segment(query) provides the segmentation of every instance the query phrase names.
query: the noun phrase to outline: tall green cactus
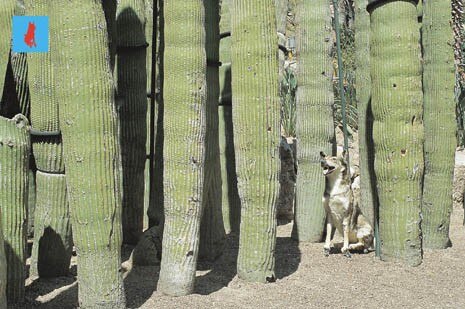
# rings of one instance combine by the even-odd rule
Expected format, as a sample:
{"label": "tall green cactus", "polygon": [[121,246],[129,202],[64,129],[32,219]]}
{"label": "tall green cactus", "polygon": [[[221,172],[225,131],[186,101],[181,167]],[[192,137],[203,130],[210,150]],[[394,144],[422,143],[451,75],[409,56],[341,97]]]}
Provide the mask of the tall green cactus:
{"label": "tall green cactus", "polygon": [[422,211],[423,219],[421,224],[423,239],[423,246],[427,248],[442,249],[450,246],[449,232],[450,218],[453,203],[452,196],[454,157],[456,142],[455,100],[454,96],[455,74],[452,31],[451,26],[451,1],[434,1],[428,0],[423,3],[423,19],[422,32],[423,54],[424,59],[423,70],[424,119],[425,137],[424,153],[425,157],[425,171],[423,188]]}
{"label": "tall green cactus", "polygon": [[11,60],[10,58],[12,76],[11,77],[12,85],[14,89],[9,93],[16,96],[13,100],[16,103],[14,107],[15,113],[19,112],[28,118],[30,114],[30,103],[29,88],[27,80],[28,78],[28,63],[27,58],[25,53],[19,53],[11,52]]}
{"label": "tall green cactus", "polygon": [[165,26],[164,17],[163,1],[157,0],[158,14],[158,18],[156,36],[157,43],[156,47],[155,64],[155,105],[154,107],[156,115],[155,124],[155,137],[153,167],[153,177],[150,185],[150,189],[152,196],[147,212],[149,227],[157,226],[158,231],[162,231],[164,223],[164,194],[163,190],[164,170],[164,103],[163,95],[164,75],[164,36],[165,38],[164,30]]}
{"label": "tall green cactus", "polygon": [[207,111],[206,124],[205,149],[205,163],[203,188],[203,211],[200,235],[199,258],[210,260],[214,260],[222,254],[225,237],[225,232],[222,215],[221,169],[219,151],[218,113],[219,83],[219,43],[220,39],[219,24],[219,1],[205,1],[205,8],[206,54],[207,64],[206,79],[207,83],[206,104]]}
{"label": "tall green cactus", "polygon": [[220,31],[223,35],[220,41],[220,55],[221,67],[219,68],[220,84],[220,92],[218,113],[219,121],[219,141],[221,170],[222,192],[222,207],[224,228],[226,233],[235,232],[239,232],[240,216],[240,199],[238,194],[235,158],[231,99],[232,101],[231,84],[231,37],[227,34],[231,31],[230,0],[222,0],[221,5]]}
{"label": "tall green cactus", "polygon": [[73,234],[78,260],[79,304],[81,308],[125,308],[125,298],[120,268],[121,238],[122,172],[114,96],[114,85],[110,61],[109,45],[104,13],[101,2],[88,0],[87,1],[54,1],[50,3],[48,14],[50,18],[50,50],[61,50],[51,55],[53,74],[61,83],[55,87],[56,98],[59,103],[59,117],[63,139],[63,155],[66,167],[69,206],[72,216]]}
{"label": "tall green cactus", "polygon": [[[30,111],[30,100],[28,80],[28,66],[26,53],[18,53],[11,51],[6,77],[3,101],[5,103],[3,107],[4,116],[10,118],[19,113],[21,113],[29,119]],[[29,177],[28,202],[27,213],[28,235],[32,235],[33,229],[33,219],[35,204],[35,169],[33,157],[31,155]],[[17,0],[14,10],[14,15],[25,15],[25,6],[23,0]]]}
{"label": "tall green cactus", "polygon": [[[18,53],[11,50],[7,69],[6,78],[4,74],[1,78],[5,77],[5,88],[3,92],[3,103],[0,107],[0,113],[6,117],[11,118],[17,114],[20,113],[28,118],[29,117],[30,105],[29,89],[27,80],[28,70],[27,58],[26,53]],[[25,13],[24,1],[20,0],[16,0],[13,14],[19,16],[24,15]]]}
{"label": "tall green cactus", "polygon": [[146,63],[145,14],[145,5],[144,0],[125,0],[118,3],[116,19],[117,37],[117,91],[122,103],[118,108],[121,130],[121,140],[123,171],[123,243],[136,245],[141,235],[143,227],[144,186],[144,174],[146,155],[147,118],[146,120],[147,108],[146,86],[147,80]]}
{"label": "tall green cactus", "polygon": [[263,282],[274,281],[274,253],[276,241],[276,201],[279,175],[280,107],[278,95],[278,69],[275,7],[274,0],[238,0],[231,2],[232,38],[232,74],[234,141],[236,151],[238,184],[242,207],[237,271],[240,278],[250,281]]}
{"label": "tall green cactus", "polygon": [[154,31],[157,21],[157,0],[144,0],[145,14],[145,21],[146,19],[145,28],[145,34],[146,40],[148,44],[148,48],[146,51],[146,61],[147,83],[147,94],[152,90],[152,79],[151,81],[152,73],[152,52],[153,52],[152,48],[157,39],[154,35],[156,35],[156,31]]}
{"label": "tall green cactus", "polygon": [[319,163],[319,152],[332,153],[334,142],[334,131],[332,106],[334,99],[331,77],[333,72],[330,51],[332,46],[331,37],[331,19],[329,3],[327,0],[315,0],[309,1],[299,0],[296,4],[297,40],[297,57],[299,65],[297,76],[298,86],[296,96],[296,133],[298,141],[297,153],[298,169],[296,188],[295,221],[292,236],[300,241],[308,241],[317,242],[321,240],[326,216],[321,200],[324,189],[324,180]]}
{"label": "tall green cactus", "polygon": [[157,288],[163,293],[176,296],[189,294],[193,292],[198,249],[202,208],[202,194],[204,178],[205,151],[206,123],[210,109],[206,108],[206,64],[204,20],[205,22],[204,1],[200,0],[179,1],[175,0],[164,0],[165,33],[164,80],[164,139],[164,201],[165,219],[160,276]]}
{"label": "tall green cactus", "polygon": [[[0,110],[1,115],[8,118],[11,118],[20,113],[29,118],[29,112],[30,103],[29,96],[29,90],[27,80],[27,72],[28,70],[26,53],[18,53],[11,50],[9,42],[4,48],[8,48],[10,55],[9,60],[4,64],[8,63],[6,74],[1,75],[2,83],[4,77],[4,89],[0,89],[0,97],[3,95],[1,99]],[[13,1],[14,7],[12,14],[18,16],[24,15],[25,11],[23,0],[17,0]],[[4,17],[11,20],[12,16],[8,17]],[[6,37],[9,38],[10,34]]]}
{"label": "tall green cactus", "polygon": [[[155,98],[150,97],[155,95],[155,76],[151,76],[156,73],[155,66],[153,71],[152,68],[152,64],[154,65],[156,61],[152,57],[156,55],[156,41],[157,43],[156,31],[157,15],[157,0],[145,0],[145,18],[146,16],[145,31],[146,39],[148,44],[148,48],[146,54],[147,89],[147,94],[151,94],[147,98],[147,103],[148,105],[146,119],[147,128],[146,151],[147,155],[145,165],[145,169],[144,210],[144,214],[147,213],[151,197],[150,195],[151,189],[151,183],[153,183],[154,170],[153,167],[154,156],[152,147],[154,147],[155,137],[155,121],[156,117],[155,112]],[[144,222],[143,226],[146,230],[148,226],[148,216],[144,216]]]}
{"label": "tall green cactus", "polygon": [[[1,225],[0,227],[0,309],[7,309],[7,298],[6,294],[7,284],[7,262],[5,254],[4,240],[3,233],[3,229]],[[2,221],[1,214],[0,215],[0,226]]]}
{"label": "tall green cactus", "polygon": [[371,97],[370,57],[370,48],[369,44],[370,36],[370,16],[366,9],[368,0],[355,0],[355,19],[354,23],[355,31],[355,41],[356,83],[357,87],[356,92],[356,99],[358,111],[359,156],[360,164],[360,190],[361,194],[360,207],[363,213],[369,220],[372,225],[374,224],[374,210],[373,183],[372,179],[373,159],[370,147],[372,140],[372,122],[370,101]]}
{"label": "tall green cactus", "polygon": [[19,114],[12,119],[0,117],[0,167],[1,171],[0,176],[0,207],[5,245],[5,249],[7,264],[7,298],[10,305],[20,303],[24,301],[25,287],[26,235],[27,224],[26,215],[28,198],[28,184],[30,141],[28,125],[28,121],[23,115]]}
{"label": "tall green cactus", "polygon": [[[32,53],[28,55],[29,74],[28,75],[31,92],[31,111],[32,141],[33,151],[37,169],[36,178],[36,193],[35,226],[34,241],[30,273],[42,277],[53,277],[66,275],[69,271],[72,249],[72,241],[71,230],[66,192],[66,185],[65,168],[63,158],[61,137],[58,133],[60,129],[57,98],[55,92],[57,82],[52,71],[51,57],[55,50],[51,50],[47,53]],[[40,0],[27,0],[26,7],[28,14],[35,15],[47,15],[48,1]],[[48,132],[57,132],[56,136],[38,136],[35,132],[42,134]]]}
{"label": "tall green cactus", "polygon": [[143,224],[145,231],[138,243],[133,252],[133,265],[159,265],[161,253],[162,224],[155,225],[149,217],[152,213],[148,210],[154,210],[150,207],[154,204],[156,198],[155,193],[155,182],[156,172],[154,167],[155,157],[156,108],[155,99],[156,101],[157,67],[157,63],[156,58],[158,45],[157,16],[157,9],[158,1],[149,0],[145,0],[145,5],[146,21],[145,27],[147,42],[149,47],[146,58],[148,106],[146,117],[147,121],[147,134],[146,147],[147,157],[145,165],[145,182],[144,211],[148,214],[144,217]]}
{"label": "tall green cactus", "polygon": [[[238,233],[240,226],[240,201],[237,184],[236,169],[236,163],[234,147],[234,139],[232,115],[232,105],[220,105],[218,109],[219,123],[219,134],[220,153],[221,167],[222,189],[222,210],[225,233],[229,234],[231,232]],[[230,80],[230,68],[228,73],[226,73]]]}
{"label": "tall green cactus", "polygon": [[46,172],[36,171],[37,200],[35,218],[35,230],[30,273],[42,277],[55,277],[68,275],[70,264],[73,245],[71,232],[71,228],[66,191],[66,176],[63,174],[51,174]]}
{"label": "tall green cactus", "polygon": [[33,157],[30,158],[29,177],[28,202],[27,219],[27,235],[28,239],[33,237],[34,229],[34,219],[36,200],[36,190],[35,175],[36,173],[35,168],[35,164],[33,158]]}
{"label": "tall green cactus", "polygon": [[16,0],[5,0],[0,3],[0,28],[3,32],[2,37],[0,43],[0,103],[3,103],[2,97],[4,86],[5,79],[4,78],[6,73],[10,48],[10,44],[11,36],[10,37],[11,29],[11,22],[15,7]]}
{"label": "tall green cactus", "polygon": [[[6,287],[6,296],[10,305],[21,303],[24,299],[25,268],[26,232],[26,216],[28,184],[28,174],[30,145],[29,134],[26,128],[29,122],[23,115],[17,115],[11,120],[0,116],[0,207],[2,231],[4,242],[0,241],[0,245],[4,246],[0,251],[1,266],[0,271],[0,307],[6,307],[4,295]],[[9,62],[11,23],[11,19],[14,13],[16,0],[10,0],[0,3],[0,27],[4,33],[0,38],[0,95],[5,94],[4,89],[7,66]],[[0,108],[2,112],[7,104],[5,97],[0,97]],[[6,263],[4,258],[6,254]]]}
{"label": "tall green cactus", "polygon": [[377,4],[383,1],[370,1],[371,26],[370,41],[371,50],[372,106],[374,119],[373,126],[373,137],[375,148],[375,159],[374,166],[377,179],[379,202],[379,231],[381,250],[381,260],[398,260],[410,265],[419,265],[422,260],[420,230],[421,189],[424,163],[423,156],[423,142],[422,105],[423,101],[421,75],[421,54],[419,42],[420,36],[415,1],[396,1]]}

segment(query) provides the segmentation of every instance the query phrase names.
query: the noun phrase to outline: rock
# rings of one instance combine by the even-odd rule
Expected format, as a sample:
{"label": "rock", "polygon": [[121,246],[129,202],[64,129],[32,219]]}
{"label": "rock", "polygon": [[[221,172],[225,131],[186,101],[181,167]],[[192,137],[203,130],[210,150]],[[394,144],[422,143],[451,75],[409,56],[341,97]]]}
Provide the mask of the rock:
{"label": "rock", "polygon": [[296,151],[296,142],[295,138],[286,138],[282,137],[280,147],[281,171],[279,180],[280,184],[278,201],[277,206],[277,218],[281,220],[285,220],[289,221],[293,219],[293,210],[295,195],[296,172],[297,172],[295,159]]}
{"label": "rock", "polygon": [[133,251],[131,255],[133,265],[142,266],[155,266],[160,264],[161,259],[162,237],[162,230],[160,226],[154,226],[145,231]]}

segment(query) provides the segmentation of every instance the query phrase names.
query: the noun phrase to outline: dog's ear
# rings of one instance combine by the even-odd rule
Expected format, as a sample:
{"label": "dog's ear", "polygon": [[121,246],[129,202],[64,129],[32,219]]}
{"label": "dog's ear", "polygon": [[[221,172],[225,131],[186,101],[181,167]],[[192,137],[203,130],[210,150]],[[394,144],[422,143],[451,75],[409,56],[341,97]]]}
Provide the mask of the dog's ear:
{"label": "dog's ear", "polygon": [[322,167],[324,167],[326,163],[326,155],[322,150],[320,153],[320,163]]}

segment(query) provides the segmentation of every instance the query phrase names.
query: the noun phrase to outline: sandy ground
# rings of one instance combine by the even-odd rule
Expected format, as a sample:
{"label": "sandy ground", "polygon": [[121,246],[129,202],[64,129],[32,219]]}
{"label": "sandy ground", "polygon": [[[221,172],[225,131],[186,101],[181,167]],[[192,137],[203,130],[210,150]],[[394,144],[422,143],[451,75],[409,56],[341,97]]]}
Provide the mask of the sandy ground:
{"label": "sandy ground", "polygon": [[454,207],[463,207],[463,200],[465,189],[465,150],[459,148],[456,152],[455,159],[454,182],[454,192],[453,190]]}
{"label": "sandy ground", "polygon": [[[322,244],[299,244],[291,239],[292,222],[278,227],[278,234],[276,250],[276,274],[278,279],[275,283],[263,284],[253,284],[242,281],[236,276],[236,264],[238,245],[237,235],[229,235],[225,251],[221,258],[214,263],[199,263],[194,294],[189,296],[175,298],[167,297],[156,291],[159,267],[136,267],[123,274],[128,308],[135,308],[307,308],[465,308],[465,294],[462,289],[465,284],[465,229],[462,225],[464,214],[462,206],[465,187],[465,151],[458,151],[456,157],[454,193],[454,209],[451,220],[450,235],[453,246],[447,250],[425,251],[423,263],[417,267],[410,267],[399,264],[383,262],[376,258],[374,253],[364,254],[354,254],[350,260],[339,254],[324,257]],[[77,308],[76,260],[74,256],[70,276],[53,279],[28,278],[26,293],[27,303],[25,308]],[[359,157],[356,151],[357,137],[353,136],[355,140],[351,142],[351,159],[356,163]],[[123,260],[127,259],[131,250],[125,247]]]}
{"label": "sandy ground", "polygon": [[[276,283],[260,284],[246,283],[236,276],[236,263],[238,247],[238,239],[236,235],[229,235],[224,253],[215,263],[199,263],[194,294],[188,296],[175,298],[165,296],[156,290],[160,267],[135,267],[123,274],[128,308],[325,308],[465,308],[465,294],[463,290],[465,283],[465,229],[462,224],[464,216],[463,199],[465,188],[465,150],[459,150],[456,154],[456,166],[454,174],[454,210],[451,218],[450,235],[453,247],[443,250],[425,250],[423,262],[419,267],[411,267],[400,264],[383,262],[376,258],[374,253],[364,254],[354,254],[350,260],[338,253],[325,258],[322,244],[299,244],[291,239],[292,222],[278,226],[278,233],[276,249],[276,273],[277,279]],[[26,304],[21,308],[54,308],[58,309],[77,308],[77,303],[76,258],[73,256],[70,276],[51,279],[28,278],[26,285]],[[294,182],[292,172],[280,180],[287,185],[285,190],[281,207],[285,210],[282,214],[292,214],[292,199],[290,195]],[[357,132],[352,132],[353,136],[349,143],[351,164],[354,168],[358,168],[358,139]],[[343,140],[341,128],[336,127],[336,137],[339,154],[342,150]],[[130,248],[123,248],[123,261],[129,257]],[[291,171],[293,165],[290,160],[284,169]]]}
{"label": "sandy ground", "polygon": [[[276,274],[278,279],[275,283],[265,284],[251,284],[238,279],[235,273],[235,263],[237,255],[237,237],[229,236],[227,249],[218,261],[212,264],[200,264],[194,294],[189,296],[175,298],[167,297],[156,291],[159,267],[144,267],[134,268],[124,275],[128,308],[293,308],[399,308],[465,308],[465,295],[462,290],[465,285],[465,231],[462,225],[463,208],[455,208],[452,216],[451,231],[452,247],[445,250],[425,251],[423,264],[417,267],[411,267],[379,261],[373,254],[354,254],[350,260],[339,254],[328,257],[323,256],[322,244],[298,244],[290,238],[291,224],[279,226],[276,253]],[[77,298],[77,284],[74,276],[53,279],[30,281],[27,287],[28,308],[76,308]],[[76,271],[73,265],[72,273]]]}

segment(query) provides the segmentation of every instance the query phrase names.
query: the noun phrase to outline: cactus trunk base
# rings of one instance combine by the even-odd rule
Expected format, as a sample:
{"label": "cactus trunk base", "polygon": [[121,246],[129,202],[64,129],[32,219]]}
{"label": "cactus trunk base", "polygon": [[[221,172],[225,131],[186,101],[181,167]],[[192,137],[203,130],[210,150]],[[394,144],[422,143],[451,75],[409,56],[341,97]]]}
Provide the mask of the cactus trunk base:
{"label": "cactus trunk base", "polygon": [[72,240],[71,229],[66,192],[66,176],[63,174],[50,174],[37,171],[36,176],[37,195],[36,212],[36,221],[33,250],[31,264],[31,274],[41,277],[53,277],[64,276],[69,273],[69,269],[73,245]]}
{"label": "cactus trunk base", "polygon": [[0,165],[1,169],[0,178],[0,209],[2,216],[2,223],[6,258],[7,262],[7,293],[8,303],[11,305],[20,303],[24,301],[25,285],[25,263],[27,222],[26,217],[28,198],[28,188],[30,141],[29,134],[27,130],[28,120],[20,114],[11,119],[0,117]]}

